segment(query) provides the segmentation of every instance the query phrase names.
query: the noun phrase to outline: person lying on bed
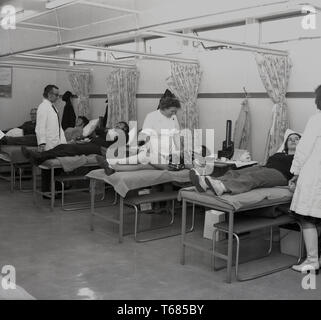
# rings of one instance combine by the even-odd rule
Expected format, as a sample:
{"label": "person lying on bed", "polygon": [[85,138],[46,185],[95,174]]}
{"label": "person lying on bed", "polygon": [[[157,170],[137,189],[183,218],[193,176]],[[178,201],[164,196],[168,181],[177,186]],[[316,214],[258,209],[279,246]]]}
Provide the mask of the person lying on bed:
{"label": "person lying on bed", "polygon": [[11,130],[5,130],[3,133],[0,129],[0,145],[18,145],[37,146],[37,141],[35,132],[36,120],[37,112],[37,108],[32,108],[30,111],[30,116],[31,120],[25,122],[20,126],[15,129],[21,129],[23,135],[18,137],[11,136],[7,136],[4,134]]}
{"label": "person lying on bed", "polygon": [[74,127],[69,127],[64,130],[65,135],[67,142],[75,142],[83,137],[83,129],[89,122],[89,120],[84,116],[78,116],[77,120],[76,121],[76,126]]}
{"label": "person lying on bed", "polygon": [[[33,135],[37,134],[35,132],[37,113],[37,108],[32,108],[30,111],[30,121],[28,121],[24,122],[21,126],[15,128],[22,129],[23,133],[23,135]],[[8,129],[2,132],[6,133],[13,129]]]}
{"label": "person lying on bed", "polygon": [[215,195],[220,196],[225,193],[228,193],[233,195],[247,192],[253,189],[259,188],[281,186],[285,186],[289,185],[289,181],[293,176],[290,171],[296,148],[296,147],[301,137],[298,133],[292,133],[287,138],[285,144],[284,151],[273,155],[269,158],[265,166],[255,166],[237,170],[230,170],[221,177],[202,176],[194,169],[190,169],[190,177],[191,181],[196,188],[198,192],[204,192],[209,189],[212,190]]}
{"label": "person lying on bed", "polygon": [[[34,151],[30,150],[23,146],[21,148],[22,152],[26,158],[30,160],[33,164],[38,165],[42,163],[47,160],[52,159],[59,157],[73,156],[80,155],[88,155],[93,154],[100,155],[105,153],[107,149],[117,141],[118,137],[116,137],[112,140],[103,139],[99,137],[96,137],[87,142],[80,141],[77,143],[61,144],[47,151],[42,152]],[[126,139],[128,139],[129,125],[125,122],[120,122],[116,124],[115,128],[124,132]]]}

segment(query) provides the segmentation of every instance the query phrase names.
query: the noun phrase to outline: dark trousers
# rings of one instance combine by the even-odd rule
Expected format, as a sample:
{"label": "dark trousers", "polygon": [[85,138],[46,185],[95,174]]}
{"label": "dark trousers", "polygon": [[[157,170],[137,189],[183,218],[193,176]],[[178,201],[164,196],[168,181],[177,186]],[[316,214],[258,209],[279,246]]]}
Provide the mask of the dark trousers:
{"label": "dark trousers", "polygon": [[275,169],[258,166],[253,166],[255,167],[251,167],[238,170],[230,170],[222,176],[216,178],[214,179],[222,181],[225,187],[229,193],[234,194],[238,194],[250,191],[250,190],[258,188],[281,186],[285,186],[288,185],[288,180],[282,173]]}
{"label": "dark trousers", "polygon": [[80,155],[101,154],[101,147],[98,145],[88,142],[90,143],[80,144],[61,144],[50,150],[42,152],[40,157],[36,159],[38,163],[41,163],[47,160],[52,159],[59,157],[73,156]]}
{"label": "dark trousers", "polygon": [[[40,158],[37,159],[37,163],[41,164],[43,162],[47,160],[56,158],[57,157],[74,156],[78,155],[101,154],[100,146],[92,143],[86,143],[84,144],[61,144],[50,150],[42,152]],[[42,181],[41,186],[42,192],[49,192],[51,188],[51,175],[50,170],[41,170],[41,177]],[[58,183],[56,183],[56,190],[59,190],[62,186]],[[59,174],[60,169],[55,169],[55,174]]]}
{"label": "dark trousers", "polygon": [[2,144],[11,145],[16,145],[33,146],[37,146],[37,139],[36,135],[24,135],[26,136],[18,137],[5,137],[2,139],[0,141],[2,141]]}

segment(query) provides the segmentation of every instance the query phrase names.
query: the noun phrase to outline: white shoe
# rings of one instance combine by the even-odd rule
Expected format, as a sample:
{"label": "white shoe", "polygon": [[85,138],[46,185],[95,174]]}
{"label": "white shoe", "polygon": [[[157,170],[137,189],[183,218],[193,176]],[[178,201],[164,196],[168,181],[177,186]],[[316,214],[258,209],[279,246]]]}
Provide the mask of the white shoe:
{"label": "white shoe", "polygon": [[318,254],[318,233],[316,228],[315,227],[313,228],[304,228],[303,231],[303,235],[306,249],[307,253],[307,259],[302,263],[301,264],[292,266],[292,269],[299,272],[308,272],[313,270],[317,274],[318,274],[320,267],[319,259]]}
{"label": "white shoe", "polygon": [[319,273],[320,265],[319,261],[318,260],[316,261],[311,260],[308,258],[302,263],[298,265],[293,265],[292,268],[294,270],[301,273],[313,271],[317,274]]}
{"label": "white shoe", "polygon": [[5,135],[0,129],[0,141]]}
{"label": "white shoe", "polygon": [[205,177],[200,175],[197,171],[196,169],[191,169],[189,175],[190,175],[190,179],[192,183],[196,188],[198,192],[205,192],[208,188],[208,187],[205,181]]}
{"label": "white shoe", "polygon": [[211,179],[210,177],[206,177],[205,180],[206,183],[209,187],[217,196],[221,196],[222,195],[226,192],[226,189],[223,183],[219,180]]}

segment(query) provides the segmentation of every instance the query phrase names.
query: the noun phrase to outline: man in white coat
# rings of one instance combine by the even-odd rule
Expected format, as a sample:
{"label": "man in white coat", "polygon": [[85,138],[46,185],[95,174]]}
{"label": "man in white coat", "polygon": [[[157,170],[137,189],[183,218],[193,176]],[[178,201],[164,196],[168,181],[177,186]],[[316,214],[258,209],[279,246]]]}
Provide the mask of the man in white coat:
{"label": "man in white coat", "polygon": [[[60,144],[66,144],[66,139],[62,128],[60,122],[58,111],[54,105],[54,103],[58,100],[59,94],[59,88],[54,85],[47,85],[44,90],[43,96],[44,98],[42,102],[39,106],[37,110],[36,133],[39,151],[46,151],[51,149],[55,147]],[[42,170],[42,191],[47,193],[50,189],[50,173],[46,170]]]}
{"label": "man in white coat", "polygon": [[59,94],[59,90],[57,86],[53,85],[49,85],[45,87],[43,95],[44,98],[42,102],[39,106],[37,110],[36,132],[39,149],[39,151],[46,151],[51,149],[55,147],[60,144],[65,144],[66,142],[64,132],[61,126],[58,112],[54,104],[58,100]]}

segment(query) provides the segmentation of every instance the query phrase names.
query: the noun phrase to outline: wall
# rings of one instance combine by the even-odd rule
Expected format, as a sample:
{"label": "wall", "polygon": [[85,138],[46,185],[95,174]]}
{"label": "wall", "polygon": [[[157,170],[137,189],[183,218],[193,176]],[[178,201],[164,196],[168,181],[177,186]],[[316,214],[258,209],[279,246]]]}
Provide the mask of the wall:
{"label": "wall", "polygon": [[57,76],[55,71],[13,68],[13,77],[12,98],[0,98],[0,129],[6,130],[4,129],[15,127],[30,119],[29,114],[31,108],[36,107],[41,103],[42,99],[43,88],[50,83],[56,83]]}

